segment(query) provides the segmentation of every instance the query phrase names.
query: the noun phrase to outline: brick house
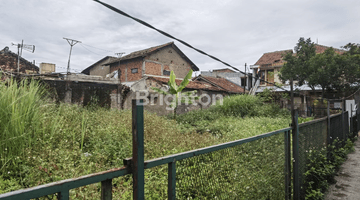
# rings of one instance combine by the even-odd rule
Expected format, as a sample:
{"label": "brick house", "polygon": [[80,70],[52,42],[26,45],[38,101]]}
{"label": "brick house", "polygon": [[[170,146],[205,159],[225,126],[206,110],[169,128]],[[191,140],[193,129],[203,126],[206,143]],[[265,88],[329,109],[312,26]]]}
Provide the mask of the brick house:
{"label": "brick house", "polygon": [[172,42],[170,42],[165,44],[134,52],[131,53],[120,58],[110,60],[109,62],[105,63],[105,65],[109,65],[110,73],[118,70],[120,77],[120,82],[133,82],[139,80],[143,77],[147,75],[164,76],[169,76],[171,71],[175,71],[174,72],[177,78],[184,78],[190,69],[194,71],[199,71],[199,68]]}
{"label": "brick house", "polygon": [[[18,55],[17,54],[10,51],[9,48],[10,47],[6,47],[0,51],[0,71],[7,72],[17,72]],[[39,67],[38,67],[34,64],[21,57],[20,56],[19,68],[19,72],[24,74],[28,74],[39,73]]]}

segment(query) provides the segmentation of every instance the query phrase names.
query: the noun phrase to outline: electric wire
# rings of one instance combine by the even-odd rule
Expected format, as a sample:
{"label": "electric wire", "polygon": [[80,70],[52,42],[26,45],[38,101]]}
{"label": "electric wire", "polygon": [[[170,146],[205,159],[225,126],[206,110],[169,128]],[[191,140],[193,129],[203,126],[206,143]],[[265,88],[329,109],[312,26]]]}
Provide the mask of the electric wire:
{"label": "electric wire", "polygon": [[[173,39],[190,48],[219,62],[245,75],[245,76],[249,76],[250,78],[255,79],[256,82],[259,81],[267,83],[287,92],[291,92],[290,91],[274,83],[270,82],[269,82],[258,77],[254,77],[253,75],[246,73],[233,66],[228,63],[223,61],[218,58],[207,53],[201,50],[194,47],[186,42],[175,37],[163,31],[158,29],[146,22],[132,16],[110,5],[105,3],[98,0],[93,0],[96,2],[106,7],[115,12],[131,19],[139,23],[156,31],[169,38]],[[295,94],[300,94],[306,97],[308,96],[295,91],[292,92]]]}
{"label": "electric wire", "polygon": [[97,53],[92,51],[80,43],[80,47],[81,46],[88,51],[94,54],[101,56],[108,56],[106,55],[99,54]]}
{"label": "electric wire", "polygon": [[100,50],[108,52],[115,53],[114,51],[107,50],[96,47],[86,44],[82,43],[82,45],[84,45],[88,47]]}
{"label": "electric wire", "polygon": [[94,1],[99,3],[113,11],[118,13],[124,16],[134,20],[143,25],[157,31],[158,32],[165,36],[175,40],[190,48],[219,62],[243,74],[255,79],[256,80],[260,80],[263,82],[273,85],[278,88],[288,92],[291,92],[273,83],[261,79],[250,74],[248,74],[223,61],[218,58],[207,53],[199,49],[194,47],[186,42],[175,37],[163,31],[158,29],[151,25],[146,22],[134,17],[108,4],[102,2],[98,0],[94,0]]}

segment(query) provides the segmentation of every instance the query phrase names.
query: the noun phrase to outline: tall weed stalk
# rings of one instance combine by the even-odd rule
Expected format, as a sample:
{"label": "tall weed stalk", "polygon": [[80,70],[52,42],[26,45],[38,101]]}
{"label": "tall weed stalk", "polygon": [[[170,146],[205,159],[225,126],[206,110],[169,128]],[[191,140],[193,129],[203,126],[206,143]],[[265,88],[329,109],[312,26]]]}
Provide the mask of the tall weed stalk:
{"label": "tall weed stalk", "polygon": [[9,80],[8,82],[0,82],[0,169],[2,169],[6,163],[10,163],[13,158],[22,154],[24,149],[31,146],[36,139],[41,136],[41,131],[36,131],[40,127],[42,115],[40,109],[40,108],[43,103],[42,98],[45,93],[44,87],[39,86],[39,82],[23,80],[20,83],[13,80]]}

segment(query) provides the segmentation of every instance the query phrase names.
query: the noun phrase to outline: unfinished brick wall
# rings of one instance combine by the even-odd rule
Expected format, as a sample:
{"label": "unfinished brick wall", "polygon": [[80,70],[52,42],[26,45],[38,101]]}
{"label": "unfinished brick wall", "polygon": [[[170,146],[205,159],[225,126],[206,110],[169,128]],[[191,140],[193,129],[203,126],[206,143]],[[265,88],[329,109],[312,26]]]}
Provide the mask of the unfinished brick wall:
{"label": "unfinished brick wall", "polygon": [[[127,82],[134,81],[138,80],[142,78],[142,67],[143,63],[142,58],[135,58],[137,59],[133,59],[120,62],[120,67],[118,63],[113,63],[110,67],[110,71],[112,72],[116,70],[120,69],[121,73],[120,80],[122,82]],[[137,71],[136,73],[132,73],[132,69],[137,69]]]}
{"label": "unfinished brick wall", "polygon": [[161,70],[162,68],[162,64],[149,61],[148,61],[146,62],[145,63],[145,74],[157,75],[160,76],[162,75],[162,71]]}

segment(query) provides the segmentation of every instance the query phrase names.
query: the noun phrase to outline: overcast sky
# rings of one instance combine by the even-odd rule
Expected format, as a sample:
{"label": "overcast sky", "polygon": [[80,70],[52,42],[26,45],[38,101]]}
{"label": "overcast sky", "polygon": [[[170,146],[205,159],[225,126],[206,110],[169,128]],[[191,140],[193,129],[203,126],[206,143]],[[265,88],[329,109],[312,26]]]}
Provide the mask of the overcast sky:
{"label": "overcast sky", "polygon": [[[359,44],[360,28],[360,0],[227,0],[183,0],[179,1],[159,0],[101,0],[164,31],[240,69],[244,70],[244,64],[253,65],[265,52],[269,52],[288,49],[293,49],[300,37],[310,38],[320,44],[337,48],[350,42]],[[20,43],[24,39],[24,44],[35,45],[36,49],[34,53],[23,51],[23,57],[30,61],[35,60],[37,65],[42,62],[56,64],[58,72],[66,72],[70,46],[63,37],[79,40],[83,44],[76,44],[73,48],[70,67],[73,72],[79,72],[106,56],[113,56],[117,52],[129,53],[139,50],[173,41],[157,32],[112,11],[98,3],[91,0],[14,0],[8,1],[0,0],[0,50],[9,45],[11,51],[17,52],[17,48],[10,43]],[[202,71],[223,68],[225,66],[184,46],[178,42],[174,42]]]}

